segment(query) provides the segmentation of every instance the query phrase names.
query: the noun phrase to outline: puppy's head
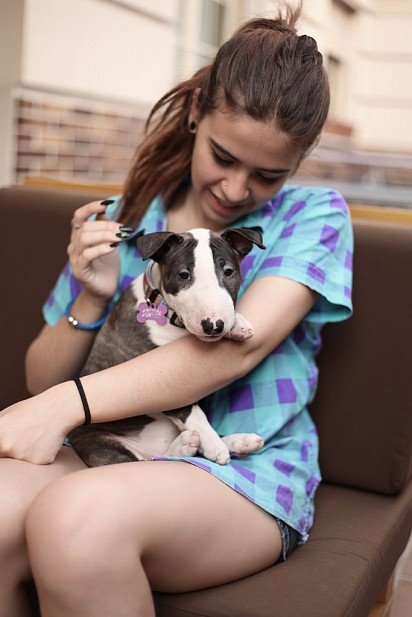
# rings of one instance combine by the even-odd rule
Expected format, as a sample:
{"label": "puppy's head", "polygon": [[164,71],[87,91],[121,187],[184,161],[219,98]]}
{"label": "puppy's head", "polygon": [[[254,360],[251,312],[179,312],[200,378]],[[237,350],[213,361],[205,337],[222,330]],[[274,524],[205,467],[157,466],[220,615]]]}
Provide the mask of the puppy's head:
{"label": "puppy's head", "polygon": [[143,235],[136,241],[144,259],[150,258],[158,263],[161,279],[160,290],[167,304],[172,307],[184,323],[187,330],[203,341],[216,341],[223,337],[233,326],[235,314],[235,304],[241,281],[240,268],[241,259],[250,252],[254,244],[264,249],[262,242],[262,230],[258,228],[232,228],[217,234],[205,229],[192,229],[186,233],[160,232]]}

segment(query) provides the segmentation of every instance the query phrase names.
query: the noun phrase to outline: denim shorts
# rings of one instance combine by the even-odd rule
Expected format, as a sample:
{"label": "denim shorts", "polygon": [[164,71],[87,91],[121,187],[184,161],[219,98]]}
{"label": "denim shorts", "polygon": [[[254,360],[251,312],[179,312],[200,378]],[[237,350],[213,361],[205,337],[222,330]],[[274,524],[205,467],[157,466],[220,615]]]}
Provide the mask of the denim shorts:
{"label": "denim shorts", "polygon": [[278,525],[280,531],[282,542],[282,552],[279,558],[276,563],[286,562],[287,557],[298,545],[301,538],[300,533],[291,527],[279,518],[274,517]]}

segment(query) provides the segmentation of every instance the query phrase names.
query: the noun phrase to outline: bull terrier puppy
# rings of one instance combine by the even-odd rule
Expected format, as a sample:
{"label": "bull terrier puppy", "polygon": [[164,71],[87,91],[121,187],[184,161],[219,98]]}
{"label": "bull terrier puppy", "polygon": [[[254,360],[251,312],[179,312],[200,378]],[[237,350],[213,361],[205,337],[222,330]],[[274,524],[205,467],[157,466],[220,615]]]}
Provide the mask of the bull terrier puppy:
{"label": "bull terrier puppy", "polygon": [[[218,233],[198,228],[185,233],[159,232],[140,236],[136,241],[144,260],[151,259],[146,271],[135,279],[119,299],[97,336],[80,376],[97,372],[126,361],[155,348],[191,334],[205,342],[215,342],[225,337],[242,341],[253,335],[250,323],[234,310],[241,281],[240,261],[255,245],[264,250],[260,228],[234,228]],[[265,443],[257,434],[234,434],[221,437],[215,432],[198,403],[178,409],[78,427],[69,434],[71,444],[87,466],[91,467],[123,462],[149,460],[158,456],[193,456],[198,453],[210,460],[225,465],[230,459],[230,451],[240,456],[259,450]]]}

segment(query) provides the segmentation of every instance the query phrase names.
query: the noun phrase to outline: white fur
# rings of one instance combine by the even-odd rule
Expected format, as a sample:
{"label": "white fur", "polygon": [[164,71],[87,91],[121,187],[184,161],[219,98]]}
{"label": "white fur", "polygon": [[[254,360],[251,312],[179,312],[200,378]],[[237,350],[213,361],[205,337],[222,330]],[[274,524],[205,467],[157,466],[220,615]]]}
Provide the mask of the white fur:
{"label": "white fur", "polygon": [[186,289],[179,291],[177,295],[163,294],[166,301],[183,320],[187,330],[204,341],[205,337],[201,322],[208,318],[214,323],[221,319],[224,323],[223,337],[234,325],[235,314],[233,302],[227,290],[219,285],[216,275],[212,251],[210,247],[210,232],[205,229],[193,229],[189,231],[198,240],[198,244],[195,248],[194,253],[195,264],[194,271],[194,283]]}
{"label": "white fur", "polygon": [[156,456],[163,456],[169,449],[174,440],[180,435],[180,431],[171,420],[171,418],[162,414],[152,414],[149,417],[156,421],[145,425],[143,429],[128,433],[127,436],[120,437],[116,435],[116,440],[121,443],[140,460],[149,460]]}

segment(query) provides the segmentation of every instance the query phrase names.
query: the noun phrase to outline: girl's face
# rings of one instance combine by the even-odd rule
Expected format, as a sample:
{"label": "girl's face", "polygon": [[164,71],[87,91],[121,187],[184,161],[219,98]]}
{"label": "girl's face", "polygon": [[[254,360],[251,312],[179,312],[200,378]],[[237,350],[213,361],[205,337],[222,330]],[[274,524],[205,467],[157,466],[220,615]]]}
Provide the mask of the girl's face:
{"label": "girl's face", "polygon": [[222,229],[239,218],[262,205],[277,193],[297,167],[302,154],[289,148],[287,136],[268,124],[231,113],[216,110],[203,118],[197,125],[191,168],[192,185],[188,200],[202,225],[216,231]]}

